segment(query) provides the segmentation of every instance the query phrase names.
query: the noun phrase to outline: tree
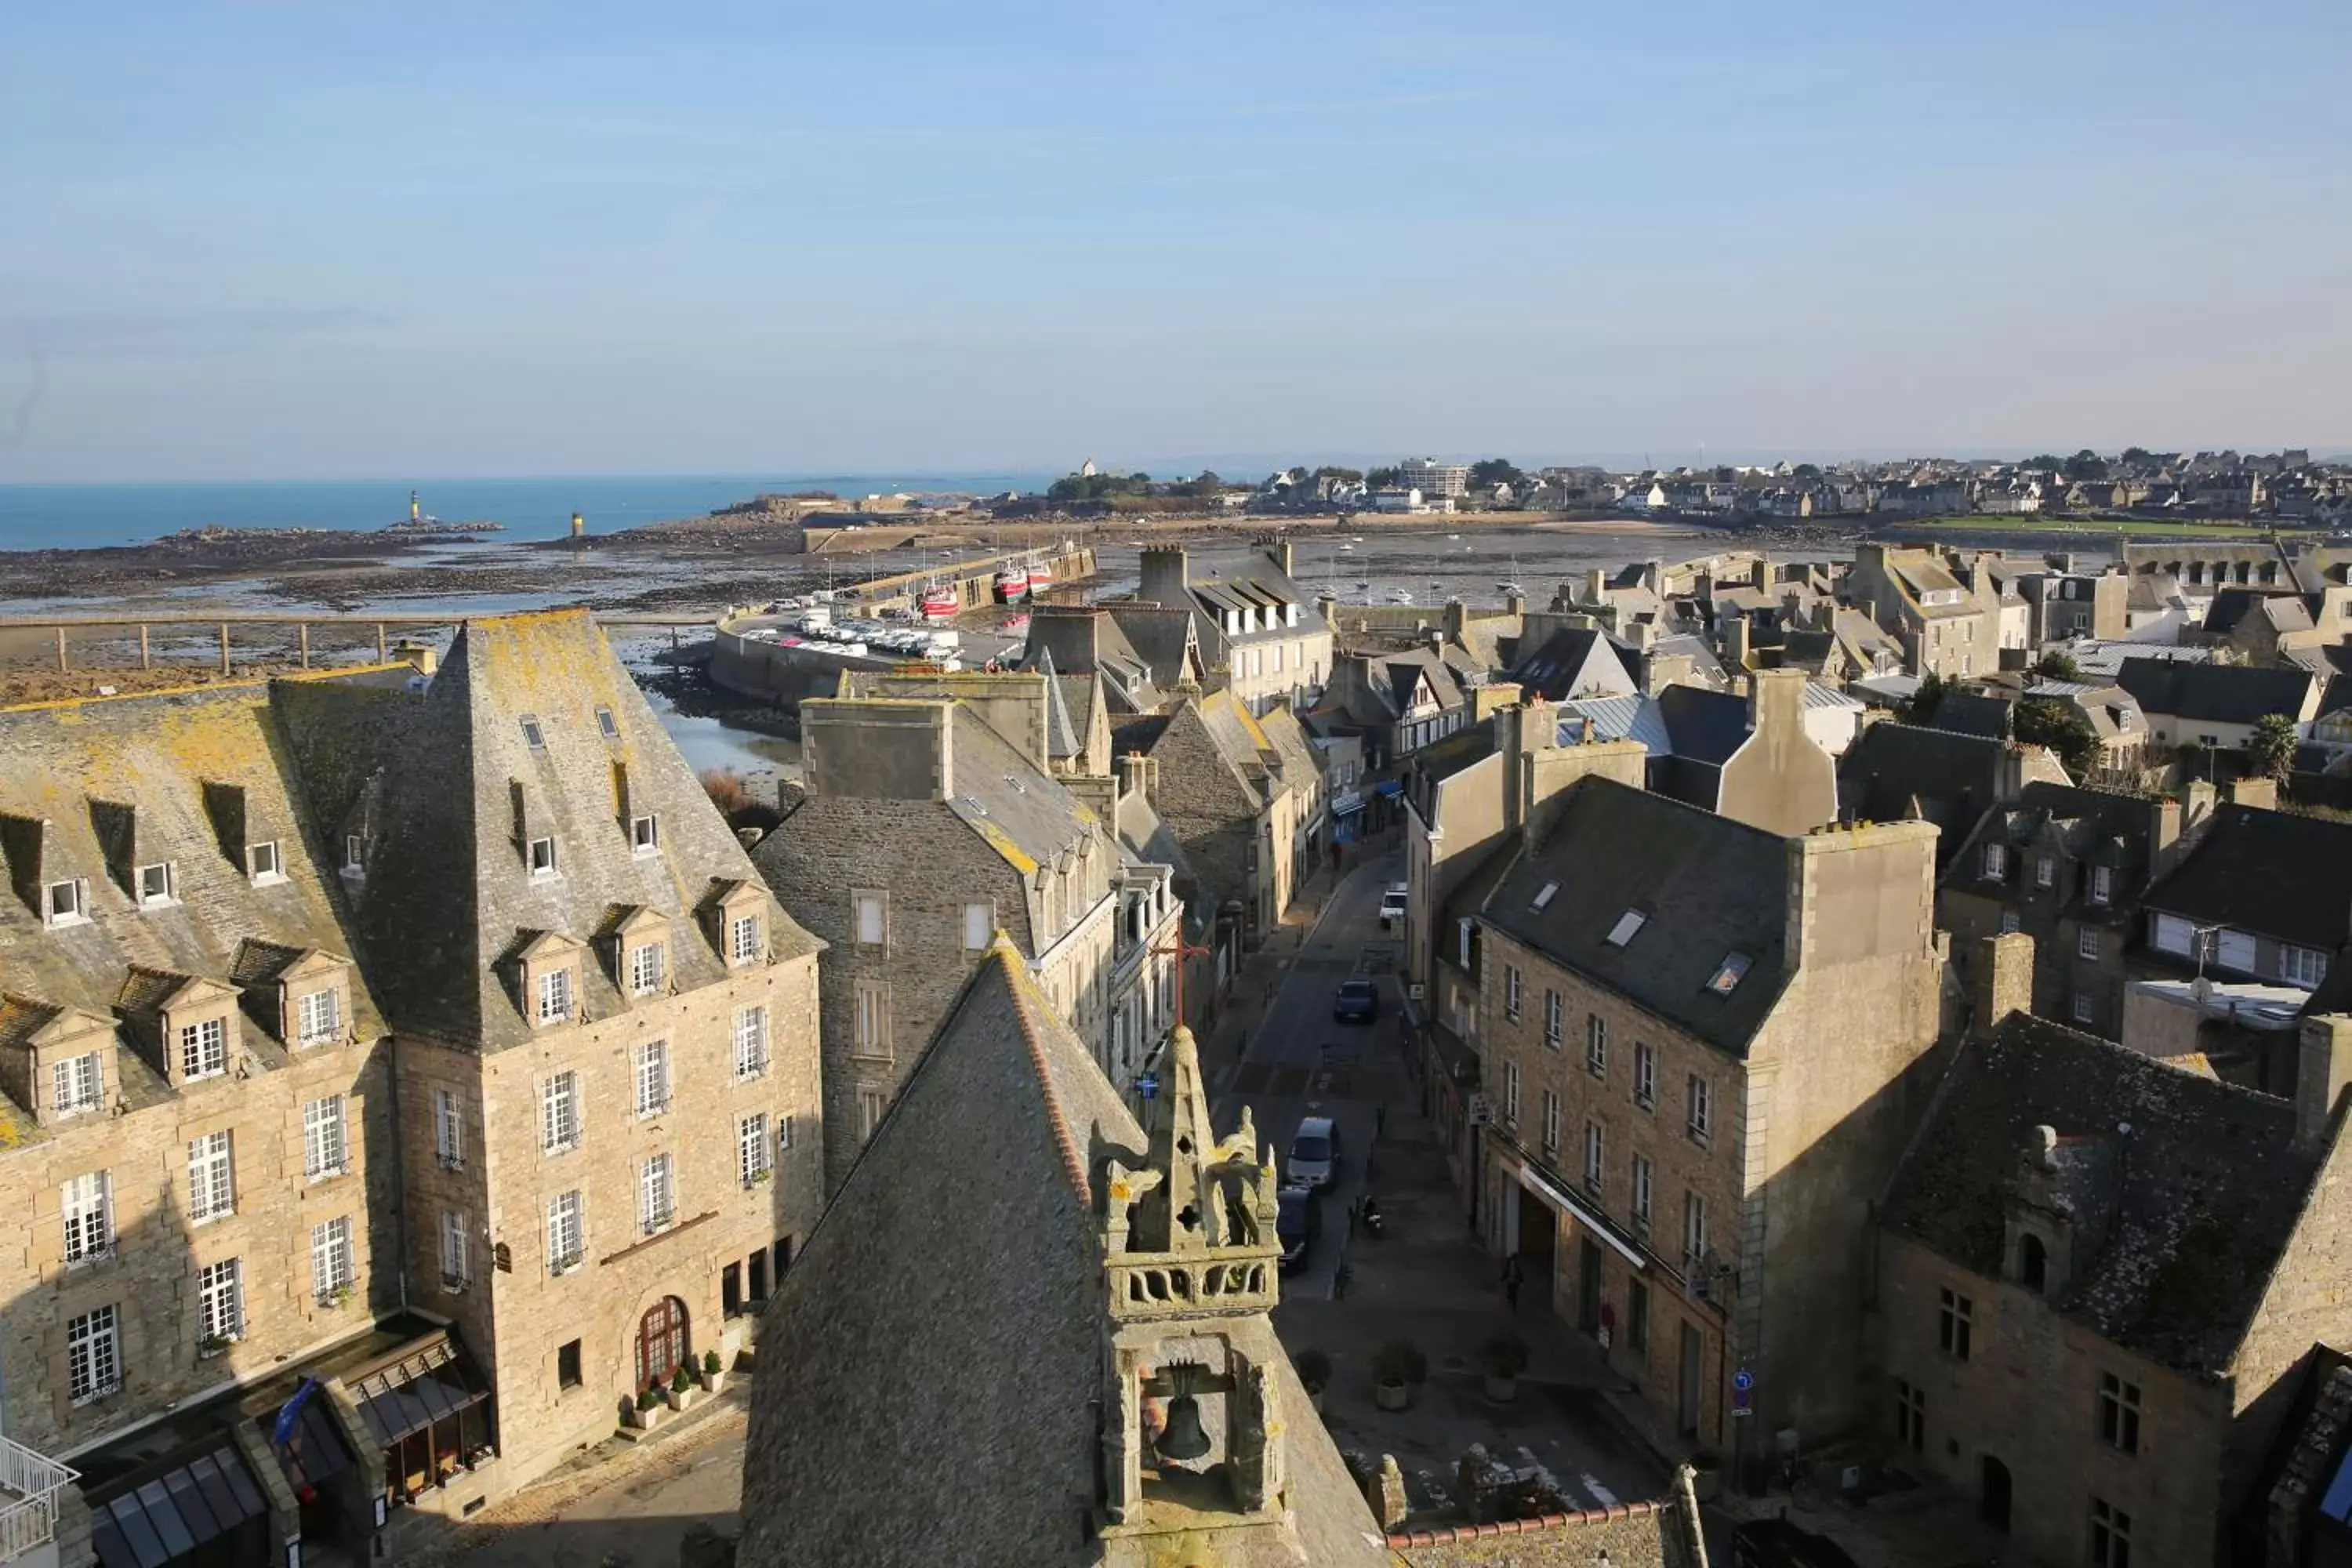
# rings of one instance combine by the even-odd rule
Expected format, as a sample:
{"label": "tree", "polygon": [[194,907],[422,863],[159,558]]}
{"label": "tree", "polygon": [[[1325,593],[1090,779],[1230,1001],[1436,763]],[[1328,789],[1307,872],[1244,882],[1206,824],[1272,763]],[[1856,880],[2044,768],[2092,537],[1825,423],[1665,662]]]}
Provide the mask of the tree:
{"label": "tree", "polygon": [[1318,480],[1328,479],[1342,482],[1352,483],[1363,480],[1365,477],[1362,471],[1350,468],[1330,465],[1323,465],[1316,468],[1309,478]]}
{"label": "tree", "polygon": [[2064,460],[2053,454],[2045,453],[2029,458],[2021,466],[2030,469],[2056,471],[2064,468]]}
{"label": "tree", "polygon": [[2104,479],[2107,473],[2107,464],[2090,448],[2084,448],[2063,464],[2063,476],[2070,480],[2082,481],[2093,481]]}
{"label": "tree", "polygon": [[2057,755],[2071,775],[2081,780],[2097,766],[2100,750],[2097,737],[2087,718],[2074,705],[2050,697],[2021,700],[2012,710],[2012,733],[2019,742],[2046,747]]}
{"label": "tree", "polygon": [[1923,680],[1903,710],[1902,719],[1905,723],[1920,727],[1929,726],[1948,689],[1942,676],[1930,672]]}
{"label": "tree", "polygon": [[2120,455],[2120,461],[2127,465],[2141,465],[2152,461],[2152,454],[2146,448],[2134,446],[2126,448]]}
{"label": "tree", "polygon": [[2257,720],[2243,750],[2249,768],[2255,774],[2284,783],[2291,772],[2299,736],[2294,721],[2283,713],[2269,713]]}
{"label": "tree", "polygon": [[2075,659],[2068,652],[2054,649],[2043,655],[2035,667],[2036,673],[2047,679],[2058,681],[2081,682],[2084,675]]}
{"label": "tree", "polygon": [[1796,465],[1791,471],[1791,478],[1806,480],[1820,479],[1822,472],[1818,465],[1808,462]]}
{"label": "tree", "polygon": [[1365,476],[1365,483],[1373,489],[1395,487],[1401,479],[1401,468],[1391,466],[1373,468]]}
{"label": "tree", "polygon": [[1473,491],[1490,491],[1496,484],[1507,484],[1517,489],[1525,479],[1522,471],[1506,458],[1491,458],[1475,462],[1469,468],[1468,483]]}

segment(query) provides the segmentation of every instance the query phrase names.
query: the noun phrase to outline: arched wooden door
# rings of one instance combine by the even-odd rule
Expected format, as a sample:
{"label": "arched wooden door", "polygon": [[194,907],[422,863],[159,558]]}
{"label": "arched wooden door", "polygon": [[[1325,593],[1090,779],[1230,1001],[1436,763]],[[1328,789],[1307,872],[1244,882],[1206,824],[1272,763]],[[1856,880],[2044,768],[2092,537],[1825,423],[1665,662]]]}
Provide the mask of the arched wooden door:
{"label": "arched wooden door", "polygon": [[665,1297],[646,1312],[640,1322],[636,1339],[636,1384],[640,1390],[667,1385],[677,1367],[684,1363],[688,1353],[687,1309],[676,1297]]}

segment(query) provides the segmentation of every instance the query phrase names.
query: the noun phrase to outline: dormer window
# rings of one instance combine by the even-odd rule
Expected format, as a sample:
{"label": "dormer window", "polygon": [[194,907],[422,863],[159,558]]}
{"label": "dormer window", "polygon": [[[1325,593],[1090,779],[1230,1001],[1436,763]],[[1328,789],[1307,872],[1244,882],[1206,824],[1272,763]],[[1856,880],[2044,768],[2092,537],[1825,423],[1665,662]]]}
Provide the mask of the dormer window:
{"label": "dormer window", "polygon": [[329,987],[300,995],[297,1001],[297,1044],[306,1047],[330,1043],[341,1037],[342,1033],[341,997],[337,988]]}
{"label": "dormer window", "polygon": [[599,730],[606,740],[620,740],[620,731],[615,716],[609,708],[598,707],[595,710]]}
{"label": "dormer window", "polygon": [[541,1026],[568,1020],[572,1009],[572,973],[569,965],[544,971],[537,976],[535,1018]]}
{"label": "dormer window", "polygon": [[1706,990],[1715,994],[1727,996],[1734,991],[1752,964],[1748,956],[1735,952],[1727,954],[1706,984]]}
{"label": "dormer window", "polygon": [[52,928],[78,925],[88,921],[88,889],[86,880],[75,877],[48,883],[44,889],[43,911],[45,923]]}
{"label": "dormer window", "polygon": [[628,977],[631,994],[640,996],[653,994],[662,987],[666,973],[666,944],[654,941],[629,949]]}
{"label": "dormer window", "polygon": [[227,1019],[222,1017],[212,1017],[186,1025],[177,1030],[181,1079],[190,1081],[222,1075],[226,1069]]}
{"label": "dormer window", "polygon": [[546,746],[542,725],[537,716],[526,715],[520,718],[520,723],[522,733],[528,746],[535,750],[542,750]]}
{"label": "dormer window", "polygon": [[142,910],[167,907],[177,903],[176,869],[173,862],[167,861],[138,867],[133,877],[137,900]]}
{"label": "dormer window", "polygon": [[249,879],[257,886],[285,881],[281,867],[278,843],[273,840],[248,845],[247,848],[247,868]]}
{"label": "dormer window", "polygon": [[528,846],[528,862],[530,878],[535,880],[553,879],[557,874],[556,841],[551,836],[530,839]]}
{"label": "dormer window", "polygon": [[2053,888],[2054,884],[2056,865],[2055,858],[2052,856],[2045,854],[2036,857],[2033,879],[2037,887],[2045,889]]}
{"label": "dormer window", "polygon": [[749,963],[759,960],[764,953],[763,921],[757,913],[735,916],[729,922],[728,952],[729,961],[734,964]]}
{"label": "dormer window", "polygon": [[365,842],[362,835],[353,833],[344,835],[342,855],[340,871],[344,878],[356,879],[364,876],[364,857]]}
{"label": "dormer window", "polygon": [[2113,869],[2103,865],[2090,868],[2087,893],[2088,901],[2095,904],[2105,904],[2110,900],[2113,882]]}
{"label": "dormer window", "polygon": [[1982,858],[1982,874],[1986,879],[1997,880],[2004,878],[2007,870],[2008,849],[2004,844],[1988,844],[1984,848]]}
{"label": "dormer window", "polygon": [[656,815],[647,814],[633,817],[630,826],[631,840],[634,853],[640,858],[658,855],[660,847],[658,818]]}
{"label": "dormer window", "polygon": [[54,1061],[51,1072],[52,1113],[59,1120],[99,1108],[103,1091],[103,1068],[100,1055],[94,1051]]}

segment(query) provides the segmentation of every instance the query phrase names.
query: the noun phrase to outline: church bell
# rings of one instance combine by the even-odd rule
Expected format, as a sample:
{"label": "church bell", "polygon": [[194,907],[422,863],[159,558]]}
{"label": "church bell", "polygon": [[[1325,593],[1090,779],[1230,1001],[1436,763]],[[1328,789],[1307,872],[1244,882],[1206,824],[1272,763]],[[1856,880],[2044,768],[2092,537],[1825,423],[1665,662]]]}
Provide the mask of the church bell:
{"label": "church bell", "polygon": [[1198,1458],[1209,1452],[1211,1442],[1202,1425],[1197,1399],[1191,1392],[1176,1394],[1168,1403],[1165,1424],[1156,1445],[1157,1451],[1163,1458],[1181,1462]]}

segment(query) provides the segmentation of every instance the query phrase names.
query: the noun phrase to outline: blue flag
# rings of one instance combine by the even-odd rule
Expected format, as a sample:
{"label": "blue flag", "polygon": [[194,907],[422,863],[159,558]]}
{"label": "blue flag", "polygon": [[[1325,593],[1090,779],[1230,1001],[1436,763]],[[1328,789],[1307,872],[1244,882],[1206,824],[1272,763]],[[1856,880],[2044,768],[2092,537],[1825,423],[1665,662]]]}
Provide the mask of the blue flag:
{"label": "blue flag", "polygon": [[315,1392],[318,1385],[315,1378],[306,1376],[278,1414],[273,1429],[272,1439],[274,1446],[282,1448],[289,1442],[303,1406]]}

